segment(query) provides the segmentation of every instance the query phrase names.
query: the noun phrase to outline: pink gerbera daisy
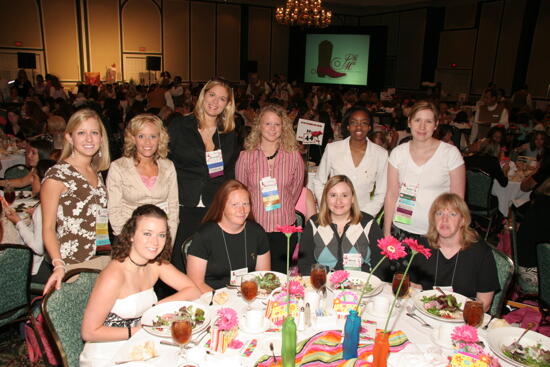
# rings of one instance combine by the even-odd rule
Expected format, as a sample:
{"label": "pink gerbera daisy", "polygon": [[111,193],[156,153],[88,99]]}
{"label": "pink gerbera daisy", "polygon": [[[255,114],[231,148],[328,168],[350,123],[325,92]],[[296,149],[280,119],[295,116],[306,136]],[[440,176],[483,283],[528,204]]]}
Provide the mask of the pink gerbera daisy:
{"label": "pink gerbera daisy", "polygon": [[431,250],[419,244],[417,240],[415,239],[410,238],[406,238],[402,241],[414,252],[416,252],[424,255],[428,260],[431,255]]}
{"label": "pink gerbera daisy", "polygon": [[391,236],[387,236],[377,241],[377,245],[381,250],[382,255],[387,256],[391,260],[396,260],[406,256],[406,252],[403,246],[400,241],[398,241],[395,237]]}

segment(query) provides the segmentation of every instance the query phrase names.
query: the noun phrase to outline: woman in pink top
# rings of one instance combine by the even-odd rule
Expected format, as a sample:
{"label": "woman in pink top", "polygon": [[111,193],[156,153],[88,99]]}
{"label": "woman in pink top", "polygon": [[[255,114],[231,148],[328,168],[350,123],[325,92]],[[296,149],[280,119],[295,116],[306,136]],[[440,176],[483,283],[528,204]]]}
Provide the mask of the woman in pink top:
{"label": "woman in pink top", "polygon": [[[272,271],[286,272],[286,237],[275,229],[279,225],[291,225],[295,223],[296,217],[294,209],[302,190],[304,177],[304,163],[299,151],[292,124],[285,111],[282,107],[275,105],[268,105],[261,110],[245,143],[245,150],[241,152],[236,165],[236,178],[248,187],[251,197],[252,211],[255,219],[266,231],[270,245]],[[293,250],[297,239],[293,237],[291,254]]]}
{"label": "woman in pink top", "polygon": [[179,203],[176,173],[172,161],[167,159],[169,137],[160,118],[151,114],[142,114],[135,116],[126,127],[123,157],[111,163],[107,179],[109,220],[115,235],[119,234],[123,226],[136,208],[144,204],[153,204],[165,211],[168,217],[169,228],[173,238],[175,238],[179,217]]}

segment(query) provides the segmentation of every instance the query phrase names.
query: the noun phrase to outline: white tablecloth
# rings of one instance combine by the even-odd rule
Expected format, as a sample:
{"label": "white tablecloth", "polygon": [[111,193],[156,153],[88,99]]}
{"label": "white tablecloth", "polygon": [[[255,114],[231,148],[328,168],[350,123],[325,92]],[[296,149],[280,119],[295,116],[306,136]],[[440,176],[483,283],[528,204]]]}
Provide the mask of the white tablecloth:
{"label": "white tablecloth", "polygon": [[[401,307],[393,312],[397,315],[394,320],[395,324],[393,330],[402,330],[412,342],[399,352],[390,354],[388,365],[392,367],[424,366],[444,366],[448,362],[446,357],[453,354],[452,350],[443,348],[433,343],[435,330],[441,325],[450,325],[425,316],[421,317],[435,328],[433,329],[423,327],[416,321],[405,315],[405,307]],[[200,360],[200,367],[213,367],[254,366],[255,362],[263,355],[270,355],[269,346],[270,341],[279,347],[275,350],[276,355],[280,357],[280,348],[281,332],[251,335],[240,331],[236,338],[244,343],[243,349],[251,339],[258,339],[258,346],[250,357],[240,357],[239,350],[233,350],[223,355],[205,355]],[[159,344],[159,357],[145,362],[132,362],[124,365],[129,367],[146,366],[156,366],[161,367],[181,365],[182,361],[178,361],[178,347]],[[114,365],[114,361],[121,360],[130,351],[132,346],[142,345],[149,340],[159,341],[163,338],[155,337],[142,329],[129,340],[116,347],[118,349],[115,356],[109,365]],[[345,320],[339,320],[329,327],[314,327],[298,333],[298,342],[319,332],[329,329],[341,330]],[[243,313],[246,306],[234,290],[224,290],[232,293],[229,302],[223,306],[235,308],[239,314]],[[385,320],[369,316],[368,319],[377,322],[379,328],[383,328]],[[392,298],[391,286],[387,283],[382,294]],[[485,339],[486,331],[479,329],[480,339],[488,345]],[[512,366],[505,362],[501,361],[503,367]],[[212,311],[218,310],[221,306],[213,306]],[[209,338],[205,337],[202,344],[206,343]],[[198,347],[198,353],[201,354],[202,347]],[[407,302],[413,304],[410,298]]]}
{"label": "white tablecloth", "polygon": [[503,187],[499,184],[497,180],[494,180],[494,182],[492,190],[492,194],[498,198],[498,207],[500,212],[506,217],[508,216],[508,211],[512,204],[518,207],[522,205],[530,200],[530,195],[531,191],[527,192],[521,191],[520,187],[521,183],[516,181],[509,180],[507,186]]}
{"label": "white tablecloth", "polygon": [[24,153],[17,153],[5,156],[0,156],[0,161],[1,165],[0,172],[0,178],[4,178],[5,170],[10,167],[16,165],[21,164],[25,164],[25,157]]}

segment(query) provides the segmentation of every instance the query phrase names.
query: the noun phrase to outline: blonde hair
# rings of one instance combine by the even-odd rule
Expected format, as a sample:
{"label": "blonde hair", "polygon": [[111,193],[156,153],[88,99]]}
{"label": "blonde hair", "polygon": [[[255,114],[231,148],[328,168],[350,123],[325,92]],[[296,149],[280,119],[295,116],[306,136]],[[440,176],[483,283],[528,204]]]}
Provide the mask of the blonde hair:
{"label": "blonde hair", "polygon": [[323,192],[321,200],[319,213],[317,223],[322,226],[327,226],[331,224],[332,220],[330,216],[330,211],[327,204],[327,200],[328,192],[335,186],[340,183],[346,183],[349,187],[351,191],[353,199],[352,204],[350,210],[350,224],[355,224],[359,223],[362,217],[362,214],[360,210],[355,190],[352,182],[347,176],[343,175],[337,175],[330,178],[326,183]]}
{"label": "blonde hair", "polygon": [[412,106],[408,116],[408,122],[410,123],[416,114],[421,111],[425,110],[429,110],[433,112],[434,116],[434,120],[436,124],[438,123],[439,119],[439,112],[436,106],[432,102],[426,101],[419,101]]}
{"label": "blonde hair", "polygon": [[169,137],[165,127],[161,119],[153,114],[147,114],[140,114],[132,118],[128,124],[125,130],[124,147],[123,156],[137,160],[137,152],[135,140],[135,136],[144,128],[147,123],[153,124],[159,131],[159,144],[153,158],[156,162],[160,158],[166,158],[168,153],[168,147]]}
{"label": "blonde hair", "polygon": [[254,122],[250,132],[245,141],[244,145],[246,150],[254,150],[261,144],[261,130],[260,126],[262,117],[268,112],[271,112],[275,114],[281,119],[282,125],[282,132],[280,142],[280,147],[285,151],[290,152],[297,151],[299,148],[293,128],[292,122],[288,116],[285,109],[279,105],[271,104],[263,107]]}
{"label": "blonde hair", "polygon": [[228,101],[222,113],[217,116],[217,121],[218,129],[223,133],[229,133],[235,129],[235,123],[234,119],[235,109],[235,103],[233,90],[228,81],[221,78],[214,78],[206,83],[202,89],[197,100],[193,113],[199,122],[205,120],[205,115],[203,107],[204,95],[211,89],[216,86],[221,86],[225,88],[228,94]]}
{"label": "blonde hair", "polygon": [[[91,164],[95,171],[99,172],[108,169],[110,164],[109,146],[107,133],[101,119],[97,113],[90,109],[81,109],[73,114],[68,121],[65,131],[65,136],[71,134],[86,120],[91,119],[95,119],[99,125],[100,131],[102,137],[100,147],[97,153],[93,156]],[[62,151],[59,160],[62,161],[71,156],[73,152],[73,144],[65,137]]]}
{"label": "blonde hair", "polygon": [[471,246],[478,239],[478,235],[476,231],[470,227],[471,221],[471,216],[466,202],[459,196],[453,193],[444,193],[437,197],[434,202],[433,202],[429,212],[429,227],[426,236],[430,244],[434,248],[439,248],[438,242],[439,238],[439,234],[436,227],[435,218],[436,212],[442,209],[449,209],[457,212],[463,217],[463,225],[461,229],[461,249],[464,250]]}

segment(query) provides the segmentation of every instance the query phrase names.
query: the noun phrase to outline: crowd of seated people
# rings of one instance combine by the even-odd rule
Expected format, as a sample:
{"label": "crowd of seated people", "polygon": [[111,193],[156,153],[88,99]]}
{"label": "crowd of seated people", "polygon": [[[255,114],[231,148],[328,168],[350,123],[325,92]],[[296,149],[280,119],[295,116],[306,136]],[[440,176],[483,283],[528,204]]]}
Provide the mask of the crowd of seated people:
{"label": "crowd of seated people", "polygon": [[[482,169],[506,188],[514,159],[528,160],[520,190],[534,193],[531,201],[522,208],[525,229],[543,209],[548,198],[550,110],[532,110],[532,103],[520,104],[522,93],[517,94],[513,104],[489,87],[474,108],[440,102],[435,95],[426,100],[412,95],[395,95],[391,101],[380,101],[376,93],[361,88],[314,86],[288,82],[283,74],[264,82],[254,72],[247,83],[235,84],[217,76],[205,83],[184,83],[180,77],[164,72],[159,82],[148,86],[125,83],[98,85],[79,84],[67,94],[56,76],[39,77],[34,85],[21,73],[5,99],[5,113],[0,115],[1,136],[13,136],[27,151],[28,176],[13,180],[0,180],[0,186],[40,186],[41,241],[33,270],[45,284],[44,293],[60,287],[67,270],[82,267],[102,269],[84,318],[82,337],[91,343],[126,339],[140,328],[134,323],[113,323],[110,315],[139,295],[148,306],[158,301],[152,288],[159,279],[169,286],[158,290],[165,299],[195,299],[200,293],[225,286],[238,271],[270,270],[286,272],[286,258],[292,254],[301,272],[307,275],[310,265],[318,262],[332,269],[356,268],[368,271],[379,258],[375,242],[384,236],[411,237],[426,241],[438,254],[427,262],[418,262],[410,277],[419,287],[450,286],[468,296],[481,298],[487,311],[499,286],[488,245],[476,235],[465,200],[467,168]],[[321,144],[313,147],[297,142],[296,129],[300,119],[325,122],[325,135]],[[520,264],[531,273],[536,270],[536,242],[548,239],[548,232],[523,237],[529,246],[522,249]],[[276,226],[295,224],[297,206],[307,215],[299,248],[294,234],[290,248]],[[111,245],[112,257],[97,254],[97,247]],[[390,280],[389,268],[380,268],[377,273],[383,280]],[[83,362],[96,357],[91,345],[83,356]],[[485,279],[477,288],[464,287],[478,277]],[[3,208],[9,221],[18,222],[7,206]],[[97,228],[108,224],[112,230],[111,237]],[[46,172],[42,172],[48,159],[58,162]],[[433,261],[441,261],[441,274],[434,269]],[[307,173],[310,165],[317,166],[316,174]],[[147,280],[137,285],[133,275]],[[180,246],[191,238],[189,249]],[[482,266],[484,273],[469,272]]]}

